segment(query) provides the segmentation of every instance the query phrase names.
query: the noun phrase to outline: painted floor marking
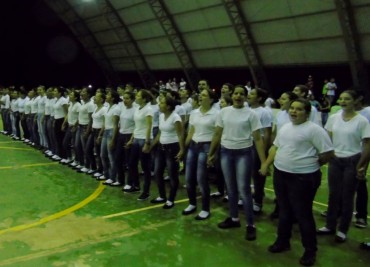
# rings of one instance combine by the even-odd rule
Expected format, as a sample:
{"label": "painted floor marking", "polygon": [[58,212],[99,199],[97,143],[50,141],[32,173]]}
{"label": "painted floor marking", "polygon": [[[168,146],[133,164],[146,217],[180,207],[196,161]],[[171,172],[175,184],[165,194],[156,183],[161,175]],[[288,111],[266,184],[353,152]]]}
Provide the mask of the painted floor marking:
{"label": "painted floor marking", "polygon": [[47,163],[42,163],[28,164],[22,165],[6,166],[0,166],[0,170],[5,169],[12,169],[27,168],[39,166],[43,166],[54,165],[58,164],[58,162],[49,162]]}
{"label": "painted floor marking", "polygon": [[23,148],[9,147],[0,147],[0,149],[13,150],[19,150],[30,151],[35,149],[29,148]]}
{"label": "painted floor marking", "polygon": [[13,227],[1,230],[0,231],[0,235],[10,232],[15,232],[25,230],[30,228],[35,227],[53,220],[55,220],[67,215],[85,206],[89,203],[95,199],[101,194],[105,187],[102,183],[99,183],[99,185],[97,189],[88,197],[82,201],[66,209],[59,212],[46,217],[40,219],[40,220],[33,223],[20,225]]}

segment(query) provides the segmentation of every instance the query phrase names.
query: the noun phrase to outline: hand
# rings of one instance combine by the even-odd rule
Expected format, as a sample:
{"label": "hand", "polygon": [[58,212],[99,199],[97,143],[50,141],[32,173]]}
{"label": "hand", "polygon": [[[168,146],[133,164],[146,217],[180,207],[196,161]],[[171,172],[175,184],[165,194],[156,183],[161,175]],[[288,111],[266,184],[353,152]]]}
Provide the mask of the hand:
{"label": "hand", "polygon": [[109,150],[111,150],[112,151],[114,147],[114,142],[111,140],[108,145]]}
{"label": "hand", "polygon": [[268,168],[267,164],[263,163],[262,162],[259,172],[262,176],[266,176],[268,172]]}
{"label": "hand", "polygon": [[360,167],[358,168],[357,169],[357,173],[356,178],[359,180],[365,180],[366,176],[365,170],[366,171],[365,167]]}
{"label": "hand", "polygon": [[184,155],[184,151],[182,150],[181,149],[175,157],[176,161],[179,161],[177,162],[181,161]]}
{"label": "hand", "polygon": [[102,138],[100,135],[98,138],[97,136],[96,143],[97,144],[99,145],[101,142]]}
{"label": "hand", "polygon": [[213,167],[214,165],[214,159],[215,161],[214,155],[208,155],[207,162],[207,167]]}
{"label": "hand", "polygon": [[130,147],[132,144],[132,140],[129,140],[124,146],[125,149],[131,148]]}
{"label": "hand", "polygon": [[146,143],[145,143],[142,149],[142,152],[145,153],[150,153],[150,145]]}

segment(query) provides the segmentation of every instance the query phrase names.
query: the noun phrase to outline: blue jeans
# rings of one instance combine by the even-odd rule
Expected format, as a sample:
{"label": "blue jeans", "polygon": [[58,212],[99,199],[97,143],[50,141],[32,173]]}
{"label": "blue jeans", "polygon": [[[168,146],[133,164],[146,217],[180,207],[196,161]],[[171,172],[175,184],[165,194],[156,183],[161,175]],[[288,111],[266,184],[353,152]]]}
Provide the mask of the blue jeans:
{"label": "blue jeans", "polygon": [[179,143],[173,143],[171,144],[164,144],[166,145],[159,144],[156,151],[155,164],[155,171],[158,188],[159,192],[159,196],[164,199],[167,199],[166,195],[165,184],[163,177],[165,167],[167,166],[168,172],[170,179],[170,193],[168,199],[169,201],[174,202],[176,195],[179,183],[179,164],[175,158],[179,151]]}
{"label": "blue jeans", "polygon": [[224,175],[228,193],[229,201],[230,217],[234,218],[238,218],[238,206],[239,194],[243,202],[243,206],[246,217],[246,221],[248,225],[254,225],[253,210],[253,203],[251,191],[252,154],[252,148],[234,149],[228,149],[222,146],[221,147],[221,164],[222,170]]}
{"label": "blue jeans", "polygon": [[129,172],[128,180],[132,182],[132,186],[136,187],[140,187],[140,184],[138,174],[138,162],[140,158],[142,169],[144,173],[144,186],[143,193],[150,194],[151,174],[150,170],[151,158],[151,153],[143,153],[142,150],[145,143],[145,139],[137,139],[135,137],[131,146],[129,165],[128,174]]}
{"label": "blue jeans", "polygon": [[88,135],[87,137],[84,137],[84,134],[88,126],[89,125],[78,125],[77,128],[75,138],[75,143],[74,148],[76,156],[76,160],[81,164],[79,165],[84,165],[85,167],[90,168],[90,164],[86,164],[85,160],[86,150],[86,144],[88,139]]}
{"label": "blue jeans", "polygon": [[201,142],[197,143],[192,141],[188,150],[186,161],[186,168],[185,175],[188,195],[190,204],[196,206],[196,186],[198,182],[202,196],[202,210],[206,211],[210,211],[210,189],[208,180],[207,161],[207,155],[209,151],[210,147],[210,142]]}
{"label": "blue jeans", "polygon": [[312,173],[298,174],[285,172],[275,168],[273,178],[274,188],[280,209],[279,212],[278,235],[276,243],[281,244],[289,244],[294,220],[296,218],[299,225],[304,250],[317,251],[316,226],[312,211],[313,201],[316,193],[321,181],[321,170]]}
{"label": "blue jeans", "polygon": [[43,120],[42,122],[42,117],[45,116],[41,113],[38,113],[37,116],[37,121],[38,131],[39,135],[40,145],[44,147],[48,147],[48,145],[46,137],[46,126],[44,122]]}
{"label": "blue jeans", "polygon": [[114,177],[112,177],[112,170],[114,167],[114,150],[109,148],[109,144],[112,138],[113,134],[113,129],[107,129],[109,130],[104,130],[104,131],[101,143],[101,155],[100,153],[102,163],[103,171],[103,173],[106,179],[110,179],[114,180]]}
{"label": "blue jeans", "polygon": [[[345,158],[334,158],[329,162],[328,175],[329,196],[328,207],[328,211],[326,221],[326,227],[333,230],[337,229],[337,220],[339,220],[338,230],[345,234],[347,233],[351,223],[354,204],[354,198],[358,181],[356,177],[357,173],[356,170],[356,166],[360,158],[360,154],[358,154],[353,156]],[[341,217],[338,216],[341,211]]]}

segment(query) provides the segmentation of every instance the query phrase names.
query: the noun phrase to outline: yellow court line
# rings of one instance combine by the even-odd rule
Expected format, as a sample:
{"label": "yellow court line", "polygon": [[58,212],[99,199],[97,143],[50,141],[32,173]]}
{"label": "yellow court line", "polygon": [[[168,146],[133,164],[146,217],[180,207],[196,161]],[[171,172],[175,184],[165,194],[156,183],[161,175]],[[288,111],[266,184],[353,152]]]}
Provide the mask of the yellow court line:
{"label": "yellow court line", "polygon": [[22,148],[8,147],[0,147],[0,149],[15,150],[35,150],[31,148]]}
{"label": "yellow court line", "polygon": [[88,197],[82,201],[77,204],[57,213],[51,215],[40,219],[39,221],[33,223],[20,225],[13,227],[1,230],[0,231],[0,235],[10,232],[15,232],[24,230],[41,225],[42,224],[58,219],[71,213],[85,206],[92,201],[98,197],[104,189],[106,187],[101,183],[100,183],[97,189]]}
{"label": "yellow court line", "polygon": [[0,144],[12,143],[16,143],[16,141],[0,141]]}
{"label": "yellow court line", "polygon": [[0,170],[5,169],[13,169],[26,168],[40,166],[55,165],[59,163],[57,162],[51,162],[47,163],[41,163],[29,164],[21,165],[17,166],[19,165],[9,166],[0,166]]}
{"label": "yellow court line", "polygon": [[[131,210],[117,213],[112,214],[103,216],[104,219],[107,219],[122,216],[130,214],[137,213],[143,211],[154,209],[163,206],[163,204],[157,204],[159,205],[155,205],[138,209]],[[323,203],[314,201],[313,203],[320,206],[327,207],[329,206]],[[177,203],[175,204],[190,201],[187,199],[181,199],[183,200],[178,200],[174,202]],[[265,188],[266,191],[274,192],[274,190],[269,188]],[[370,215],[366,218],[370,219]]]}

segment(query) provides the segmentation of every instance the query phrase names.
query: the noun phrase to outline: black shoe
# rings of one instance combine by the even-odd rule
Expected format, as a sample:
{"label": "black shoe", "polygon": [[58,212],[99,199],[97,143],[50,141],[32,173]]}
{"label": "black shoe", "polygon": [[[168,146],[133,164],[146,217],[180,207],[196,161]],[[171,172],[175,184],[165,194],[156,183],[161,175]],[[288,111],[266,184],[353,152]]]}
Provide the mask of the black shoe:
{"label": "black shoe", "polygon": [[127,189],[123,189],[124,192],[129,193],[135,193],[140,192],[140,188],[138,187],[136,187],[132,186],[131,188]]}
{"label": "black shoe", "polygon": [[303,255],[300,259],[299,261],[301,265],[306,266],[310,266],[314,265],[316,258],[316,252],[312,251],[305,251]]}
{"label": "black shoe", "polygon": [[218,224],[218,227],[222,229],[234,228],[238,228],[241,227],[240,221],[233,221],[231,217],[226,218],[223,222],[222,222]]}
{"label": "black shoe", "polygon": [[173,208],[175,204],[173,202],[170,204],[166,202],[163,206],[163,209],[169,209]]}
{"label": "black shoe", "polygon": [[138,198],[137,200],[142,201],[143,201],[149,198],[150,195],[148,193],[144,193],[144,191]]}
{"label": "black shoe", "polygon": [[245,235],[246,240],[247,240],[251,241],[256,240],[256,228],[254,226],[248,225],[246,228],[246,237]]}
{"label": "black shoe", "polygon": [[360,244],[360,248],[364,250],[369,250],[370,252],[370,242],[363,242]]}
{"label": "black shoe", "polygon": [[150,202],[154,204],[163,203],[167,202],[166,201],[166,200],[167,199],[158,197],[156,198],[151,200]]}
{"label": "black shoe", "polygon": [[276,242],[275,243],[271,245],[268,247],[268,251],[272,253],[279,253],[290,250],[290,244],[288,243],[289,244],[284,244]]}
{"label": "black shoe", "polygon": [[182,211],[182,215],[189,215],[195,212],[196,211],[196,207],[192,208],[194,209],[188,210],[184,210]]}

